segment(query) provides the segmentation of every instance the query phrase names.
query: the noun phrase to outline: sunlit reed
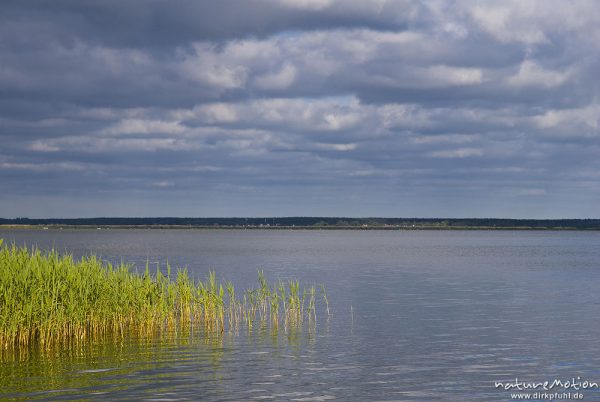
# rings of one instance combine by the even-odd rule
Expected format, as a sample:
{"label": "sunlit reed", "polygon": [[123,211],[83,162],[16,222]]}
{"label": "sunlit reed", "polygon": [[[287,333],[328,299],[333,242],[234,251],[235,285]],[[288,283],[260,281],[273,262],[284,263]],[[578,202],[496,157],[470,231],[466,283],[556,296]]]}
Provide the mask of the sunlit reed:
{"label": "sunlit reed", "polygon": [[34,345],[44,348],[51,348],[62,344],[81,343],[93,338],[104,337],[116,339],[134,331],[137,335],[154,334],[163,330],[180,330],[195,325],[201,325],[215,334],[245,326],[250,330],[255,325],[269,325],[273,328],[297,328],[307,321],[310,326],[316,323],[315,286],[301,289],[298,281],[280,281],[270,286],[261,270],[258,274],[258,286],[237,294],[231,282],[221,283],[214,272],[210,272],[206,281],[192,279],[186,270],[179,270],[173,275],[170,265],[166,265],[166,275],[157,267],[152,273],[147,263],[143,273],[138,273],[126,264],[113,265],[92,255],[76,260],[69,254],[60,254],[53,250],[48,252],[13,245],[4,247],[0,238],[0,350],[19,349]]}

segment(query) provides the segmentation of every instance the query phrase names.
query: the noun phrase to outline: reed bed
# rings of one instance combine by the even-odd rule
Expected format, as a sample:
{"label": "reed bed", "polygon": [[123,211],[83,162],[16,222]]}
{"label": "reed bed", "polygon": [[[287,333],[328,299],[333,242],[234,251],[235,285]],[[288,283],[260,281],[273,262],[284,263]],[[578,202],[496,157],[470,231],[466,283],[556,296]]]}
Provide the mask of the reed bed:
{"label": "reed bed", "polygon": [[[92,255],[76,260],[70,254],[60,254],[54,250],[46,252],[33,248],[3,245],[0,238],[0,351],[22,349],[32,346],[47,348],[83,342],[100,337],[119,338],[131,333],[153,335],[163,330],[178,330],[200,325],[214,334],[243,327],[250,329],[257,325],[288,329],[297,328],[307,321],[313,326],[316,321],[316,287],[301,288],[298,281],[268,283],[262,272],[258,272],[258,285],[239,294],[230,282],[221,283],[212,271],[204,281],[192,279],[185,269],[172,273],[168,263],[165,275],[158,267],[151,273],[147,263],[144,273],[139,273],[126,264],[113,265]],[[326,303],[324,287],[321,293]]]}

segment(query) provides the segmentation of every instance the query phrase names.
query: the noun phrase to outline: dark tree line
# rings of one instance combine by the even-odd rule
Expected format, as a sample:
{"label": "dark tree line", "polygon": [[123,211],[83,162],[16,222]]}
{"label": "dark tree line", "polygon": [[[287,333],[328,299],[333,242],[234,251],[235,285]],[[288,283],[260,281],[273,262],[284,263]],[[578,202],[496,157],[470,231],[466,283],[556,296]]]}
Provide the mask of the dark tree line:
{"label": "dark tree line", "polygon": [[531,219],[506,219],[468,218],[464,219],[452,218],[362,218],[340,217],[261,217],[245,218],[241,217],[219,218],[190,218],[168,217],[140,218],[128,218],[100,217],[99,218],[51,219],[34,219],[24,218],[6,219],[0,218],[0,225],[37,225],[41,226],[56,225],[81,226],[181,226],[204,227],[218,226],[233,227],[266,227],[396,227],[403,228],[421,227],[444,228],[516,228],[549,229],[553,228],[564,229],[585,229],[600,230],[600,219],[551,219],[547,220]]}

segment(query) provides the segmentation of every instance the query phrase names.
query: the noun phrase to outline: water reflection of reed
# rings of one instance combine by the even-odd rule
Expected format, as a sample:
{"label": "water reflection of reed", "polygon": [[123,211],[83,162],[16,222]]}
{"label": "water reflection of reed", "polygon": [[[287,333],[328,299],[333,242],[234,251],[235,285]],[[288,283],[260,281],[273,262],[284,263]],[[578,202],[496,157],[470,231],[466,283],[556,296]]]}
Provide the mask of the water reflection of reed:
{"label": "water reflection of reed", "polygon": [[[188,375],[191,369],[200,381],[211,381],[217,385],[228,371],[222,362],[238,358],[240,352],[240,338],[244,344],[241,349],[253,351],[269,350],[278,355],[300,350],[302,341],[313,338],[313,329],[297,327],[286,332],[275,330],[266,324],[254,327],[250,332],[246,331],[242,334],[236,334],[235,330],[222,332],[209,329],[201,325],[190,325],[173,330],[160,330],[151,335],[147,333],[131,332],[113,338],[107,337],[74,344],[65,348],[47,348],[31,345],[26,349],[20,348],[5,352],[5,359],[0,364],[0,396],[17,398],[38,396],[43,397],[51,390],[53,397],[73,395],[88,395],[124,391],[133,385],[138,386],[146,381],[160,381],[162,375],[169,378],[169,387],[172,387],[173,377],[179,375]],[[176,371],[171,370],[173,366],[179,367]]]}

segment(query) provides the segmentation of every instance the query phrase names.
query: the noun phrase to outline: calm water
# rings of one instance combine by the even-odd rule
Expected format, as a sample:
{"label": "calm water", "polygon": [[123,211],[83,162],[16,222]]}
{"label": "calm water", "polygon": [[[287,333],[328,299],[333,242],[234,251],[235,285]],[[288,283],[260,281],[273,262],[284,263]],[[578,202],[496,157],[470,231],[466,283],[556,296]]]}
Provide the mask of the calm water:
{"label": "calm water", "polygon": [[[63,351],[52,357],[32,354],[19,362],[0,363],[0,397],[53,399],[242,400],[449,400],[510,400],[510,392],[494,389],[494,381],[515,381],[515,377],[530,382],[577,378],[600,382],[600,232],[420,231],[257,231],[211,230],[20,230],[0,232],[5,241],[69,251],[76,255],[94,253],[113,261],[123,260],[143,267],[147,261],[187,267],[196,277],[204,277],[210,268],[240,286],[255,282],[257,269],[263,269],[268,279],[299,278],[304,284],[325,283],[333,316],[327,321],[323,310],[316,329],[287,335],[258,330],[220,337],[191,334],[173,335],[154,341],[91,345],[83,350]],[[600,400],[598,390],[585,390],[585,400]]]}

